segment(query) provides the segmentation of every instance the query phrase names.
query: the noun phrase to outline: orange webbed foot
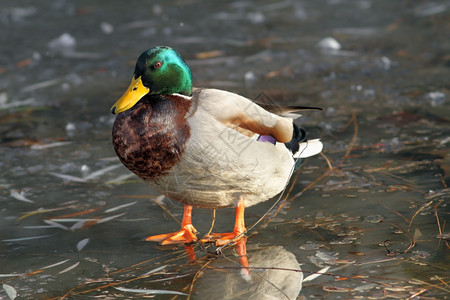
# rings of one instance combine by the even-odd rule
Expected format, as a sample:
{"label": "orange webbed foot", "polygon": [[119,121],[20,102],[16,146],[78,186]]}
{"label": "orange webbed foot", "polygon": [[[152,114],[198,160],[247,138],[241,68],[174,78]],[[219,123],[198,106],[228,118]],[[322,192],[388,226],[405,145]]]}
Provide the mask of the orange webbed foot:
{"label": "orange webbed foot", "polygon": [[193,243],[197,241],[196,235],[197,231],[192,224],[189,224],[184,226],[178,231],[171,233],[156,235],[147,237],[145,240],[148,241],[160,242],[161,245],[182,244]]}
{"label": "orange webbed foot", "polygon": [[228,233],[212,233],[209,235],[204,236],[199,242],[204,243],[215,242],[216,247],[217,246],[222,246],[227,244],[231,242],[235,243],[245,237],[241,232],[230,232]]}
{"label": "orange webbed foot", "polygon": [[184,205],[183,218],[181,224],[181,229],[176,232],[165,234],[156,235],[147,237],[145,240],[150,241],[160,242],[161,245],[182,244],[192,243],[198,241],[196,236],[197,230],[193,227],[191,219],[192,211],[192,205]]}

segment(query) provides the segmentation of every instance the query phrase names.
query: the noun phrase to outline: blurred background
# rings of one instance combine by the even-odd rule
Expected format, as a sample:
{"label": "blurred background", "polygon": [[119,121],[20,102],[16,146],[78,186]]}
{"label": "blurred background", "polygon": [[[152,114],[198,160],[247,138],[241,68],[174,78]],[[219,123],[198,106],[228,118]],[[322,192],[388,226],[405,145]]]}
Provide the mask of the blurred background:
{"label": "blurred background", "polygon": [[[449,246],[448,242],[449,152],[450,5],[445,1],[380,0],[260,1],[72,1],[1,1],[0,6],[0,259],[0,298],[37,299],[135,298],[156,297],[163,299],[248,299],[264,297],[259,292],[281,299],[295,299],[301,287],[300,272],[305,280],[298,299],[331,297],[354,298],[406,298],[418,295],[432,299],[448,295]],[[270,215],[249,232],[247,247],[251,266],[262,268],[253,270],[252,282],[244,282],[240,275],[239,260],[232,246],[216,254],[213,247],[163,247],[143,241],[146,236],[178,229],[182,206],[157,194],[121,165],[111,145],[111,129],[114,119],[108,110],[129,85],[138,54],[157,45],[172,46],[183,56],[192,69],[195,86],[226,89],[253,99],[263,92],[279,104],[322,106],[324,111],[305,112],[299,123],[324,142],[324,155],[308,159]],[[192,221],[201,234],[207,233],[212,223],[211,210],[195,209]],[[230,231],[235,214],[232,209],[217,210],[216,232]],[[248,227],[258,221],[277,199],[246,210],[246,220]],[[269,271],[280,265],[286,270]]]}

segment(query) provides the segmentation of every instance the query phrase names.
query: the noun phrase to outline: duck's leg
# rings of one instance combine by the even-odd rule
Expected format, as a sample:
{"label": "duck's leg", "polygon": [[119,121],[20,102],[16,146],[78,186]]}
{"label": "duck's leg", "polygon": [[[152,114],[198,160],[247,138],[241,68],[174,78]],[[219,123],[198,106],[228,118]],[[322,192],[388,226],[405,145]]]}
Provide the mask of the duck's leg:
{"label": "duck's leg", "polygon": [[197,230],[193,227],[192,222],[192,205],[184,205],[184,209],[182,221],[180,230],[176,232],[165,234],[156,235],[147,237],[145,240],[150,241],[160,242],[161,245],[178,244],[182,244],[196,242],[197,240],[196,234]]}
{"label": "duck's leg", "polygon": [[235,223],[233,232],[227,233],[212,233],[208,235],[201,239],[201,242],[215,242],[217,246],[221,246],[226,244],[231,241],[235,242],[244,237],[244,232],[246,231],[244,219],[245,202],[244,198],[241,198],[238,203],[236,207],[236,212]]}

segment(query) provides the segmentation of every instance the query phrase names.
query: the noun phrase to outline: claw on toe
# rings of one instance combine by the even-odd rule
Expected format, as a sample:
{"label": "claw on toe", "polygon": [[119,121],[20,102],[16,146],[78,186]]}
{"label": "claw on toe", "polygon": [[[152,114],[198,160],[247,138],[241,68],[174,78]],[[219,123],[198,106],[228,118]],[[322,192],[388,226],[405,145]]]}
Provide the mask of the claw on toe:
{"label": "claw on toe", "polygon": [[161,245],[182,244],[192,243],[198,241],[196,236],[197,230],[191,225],[185,225],[181,230],[171,233],[156,235],[147,237],[145,240],[148,241],[160,242]]}

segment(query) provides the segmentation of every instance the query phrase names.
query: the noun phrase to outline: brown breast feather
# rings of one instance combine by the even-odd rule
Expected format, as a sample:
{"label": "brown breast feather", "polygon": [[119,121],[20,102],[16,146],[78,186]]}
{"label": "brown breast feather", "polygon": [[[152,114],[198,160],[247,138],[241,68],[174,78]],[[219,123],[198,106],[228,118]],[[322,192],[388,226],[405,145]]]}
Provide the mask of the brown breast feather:
{"label": "brown breast feather", "polygon": [[186,120],[186,117],[191,107],[191,101],[182,97],[174,95],[160,96],[162,95],[148,95],[143,98],[132,108],[119,114],[116,119],[113,128],[113,146],[121,162],[130,170],[144,180],[157,181],[158,177],[165,174],[178,163],[185,149],[186,144],[190,136],[190,128]]}

